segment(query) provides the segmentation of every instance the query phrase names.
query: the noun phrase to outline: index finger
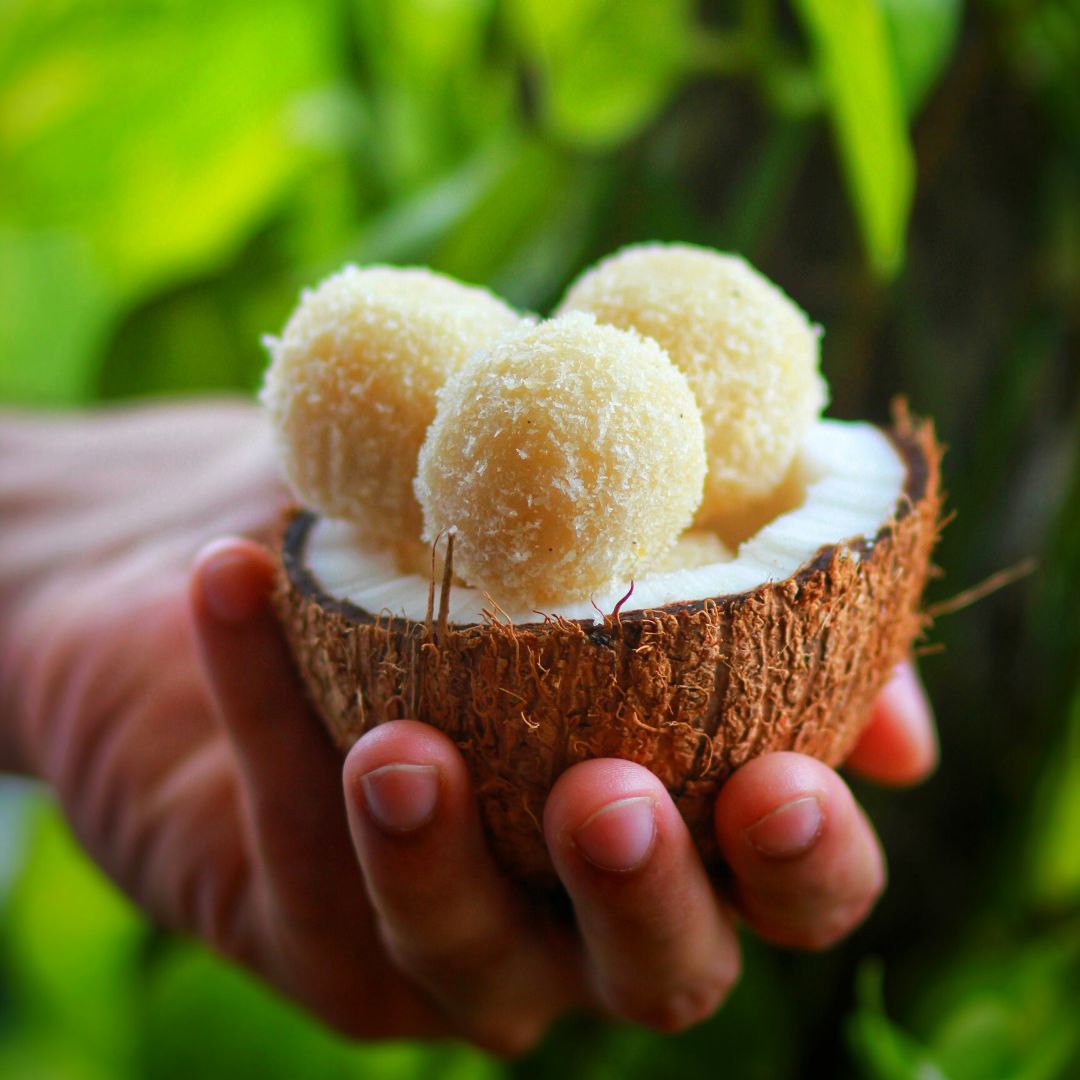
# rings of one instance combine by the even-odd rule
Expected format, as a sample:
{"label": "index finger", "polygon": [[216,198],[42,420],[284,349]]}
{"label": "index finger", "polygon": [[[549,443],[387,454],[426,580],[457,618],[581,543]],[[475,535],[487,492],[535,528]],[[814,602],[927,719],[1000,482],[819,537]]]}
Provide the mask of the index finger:
{"label": "index finger", "polygon": [[324,888],[330,888],[347,870],[356,876],[340,794],[341,758],[313,716],[270,604],[274,568],[271,554],[251,540],[229,538],[210,543],[197,557],[190,584],[191,609],[199,654],[218,714],[236,751],[237,764],[244,779],[244,799],[260,857],[259,866],[274,889],[274,897],[300,921],[325,919]]}

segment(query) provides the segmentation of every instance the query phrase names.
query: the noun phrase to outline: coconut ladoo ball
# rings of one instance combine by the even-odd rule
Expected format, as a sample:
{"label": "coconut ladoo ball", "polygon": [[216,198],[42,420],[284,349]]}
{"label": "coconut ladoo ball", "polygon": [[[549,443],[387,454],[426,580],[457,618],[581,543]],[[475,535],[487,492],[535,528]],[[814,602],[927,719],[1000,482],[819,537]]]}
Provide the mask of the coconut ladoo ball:
{"label": "coconut ladoo ball", "polygon": [[324,514],[353,522],[364,536],[382,541],[419,540],[422,518],[412,487],[420,445],[435,414],[435,394],[448,376],[473,352],[522,322],[520,315],[490,293],[425,269],[348,266],[305,293],[280,337],[266,340],[272,359],[260,398],[270,415],[286,476],[302,503]]}
{"label": "coconut ladoo ball", "polygon": [[781,290],[739,257],[689,245],[647,244],[626,248],[596,265],[572,285],[558,310],[592,312],[599,322],[637,331],[658,341],[686,376],[700,406],[706,434],[708,472],[697,524],[730,533],[781,484],[806,433],[827,401],[827,388],[819,372],[819,331]]}
{"label": "coconut ladoo ball", "polygon": [[416,492],[424,513],[424,538],[432,540],[445,530],[454,530],[454,572],[470,584],[485,590],[504,608],[556,607],[562,601],[585,598],[642,572],[664,555],[691,520],[700,501],[705,470],[704,432],[697,404],[685,378],[657,343],[628,331],[598,324],[591,315],[571,314],[510,334],[469,359],[447,382],[438,395],[438,409],[420,453]]}

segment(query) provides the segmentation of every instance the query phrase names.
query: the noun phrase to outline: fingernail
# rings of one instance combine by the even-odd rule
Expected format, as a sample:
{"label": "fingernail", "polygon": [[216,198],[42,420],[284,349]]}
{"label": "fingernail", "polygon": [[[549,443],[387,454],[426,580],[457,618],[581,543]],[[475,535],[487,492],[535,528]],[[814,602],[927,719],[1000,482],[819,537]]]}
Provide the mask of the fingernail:
{"label": "fingernail", "polygon": [[266,600],[265,582],[261,582],[251,573],[252,561],[248,555],[234,552],[223,552],[210,555],[203,564],[199,573],[200,585],[205,606],[211,616],[221,622],[229,624],[238,624],[250,619]]}
{"label": "fingernail", "polygon": [[654,844],[656,833],[656,808],[654,800],[648,796],[626,798],[613,802],[593,813],[572,835],[573,841],[585,859],[601,869],[618,872],[625,872],[637,869],[647,860]]}
{"label": "fingernail", "polygon": [[426,824],[434,815],[438,794],[438,768],[432,765],[404,764],[389,764],[371,771],[361,778],[366,805],[370,815],[380,827],[389,832],[398,833],[413,831]]}
{"label": "fingernail", "polygon": [[745,834],[750,843],[762,854],[776,859],[789,859],[801,855],[814,846],[823,831],[824,815],[818,796],[811,795],[798,798],[780,806],[764,816],[745,830]]}

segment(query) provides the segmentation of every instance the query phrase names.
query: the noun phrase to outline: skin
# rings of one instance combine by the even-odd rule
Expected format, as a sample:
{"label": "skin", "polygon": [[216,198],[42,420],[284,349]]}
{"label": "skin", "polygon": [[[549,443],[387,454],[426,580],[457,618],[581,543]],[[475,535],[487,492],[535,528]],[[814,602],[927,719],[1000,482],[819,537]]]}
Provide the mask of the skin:
{"label": "skin", "polygon": [[[239,962],[344,1034],[362,1039],[455,1036],[505,1055],[525,1051],[568,1008],[589,1008],[662,1031],[682,1031],[718,1009],[739,975],[738,920],[779,946],[824,949],[859,925],[884,887],[884,861],[874,832],[840,776],[817,761],[789,752],[748,762],[724,786],[716,803],[716,834],[731,872],[730,892],[718,896],[668,795],[652,773],[627,761],[597,760],[574,766],[558,780],[547,803],[543,829],[574,908],[574,922],[537,916],[488,853],[462,758],[447,737],[417,721],[390,722],[364,736],[343,762],[309,711],[268,604],[274,566],[266,544],[285,501],[260,416],[247,405],[208,402],[57,418],[0,415],[0,766],[40,777],[50,785],[86,851],[151,917]],[[849,766],[878,781],[902,787],[933,770],[937,752],[930,711],[913,671],[905,664],[881,695]]]}

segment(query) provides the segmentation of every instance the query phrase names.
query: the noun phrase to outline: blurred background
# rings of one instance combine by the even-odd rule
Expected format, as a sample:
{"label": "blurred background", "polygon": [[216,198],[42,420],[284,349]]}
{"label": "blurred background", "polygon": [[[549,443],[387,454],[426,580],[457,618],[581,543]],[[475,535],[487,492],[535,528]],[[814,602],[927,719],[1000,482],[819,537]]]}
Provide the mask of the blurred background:
{"label": "blurred background", "polygon": [[929,601],[939,602],[1029,555],[1039,561],[1035,575],[936,623],[921,663],[939,713],[944,763],[933,781],[908,794],[857,787],[890,853],[891,887],[867,925],[826,956],[793,955],[748,942],[745,980],[715,1020],[677,1039],[578,1019],[564,1022],[529,1059],[507,1066],[458,1046],[349,1047],[197,947],[157,933],[84,861],[43,795],[8,782],[0,790],[0,1077],[92,1080],[134,1077],[687,1077],[1051,1078],[1080,1076],[1080,457],[1077,448],[1080,330],[1080,2],[1076,0],[729,0],[213,0],[1,0],[0,5],[0,402],[68,408],[136,396],[254,389],[265,361],[259,335],[280,329],[301,288],[348,260],[425,263],[545,312],[581,267],[626,241],[675,238],[742,252],[825,326],[824,361],[836,416],[883,420],[897,391],[939,426],[952,512]]}

